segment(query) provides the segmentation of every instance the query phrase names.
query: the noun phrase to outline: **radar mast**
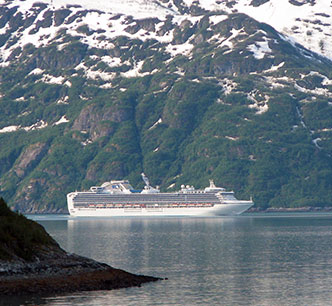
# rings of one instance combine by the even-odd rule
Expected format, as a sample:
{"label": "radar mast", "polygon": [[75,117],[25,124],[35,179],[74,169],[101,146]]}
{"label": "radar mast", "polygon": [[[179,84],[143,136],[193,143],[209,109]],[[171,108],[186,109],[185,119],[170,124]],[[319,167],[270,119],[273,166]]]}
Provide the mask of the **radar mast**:
{"label": "radar mast", "polygon": [[147,176],[142,172],[141,175],[143,180],[148,188],[150,188],[149,180]]}

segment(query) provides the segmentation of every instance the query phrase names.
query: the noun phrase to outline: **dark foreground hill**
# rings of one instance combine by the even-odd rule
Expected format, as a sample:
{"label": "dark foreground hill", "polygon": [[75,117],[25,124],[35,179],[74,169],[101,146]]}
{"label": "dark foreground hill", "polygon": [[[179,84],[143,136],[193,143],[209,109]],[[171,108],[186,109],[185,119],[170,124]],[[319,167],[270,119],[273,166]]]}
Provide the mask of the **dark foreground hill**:
{"label": "dark foreground hill", "polygon": [[132,274],[75,254],[69,254],[62,250],[56,242],[47,233],[41,225],[11,211],[7,206],[4,200],[0,197],[0,296],[5,295],[47,294],[58,292],[65,292],[114,289],[135,286],[139,286],[144,283],[158,280],[158,278]]}

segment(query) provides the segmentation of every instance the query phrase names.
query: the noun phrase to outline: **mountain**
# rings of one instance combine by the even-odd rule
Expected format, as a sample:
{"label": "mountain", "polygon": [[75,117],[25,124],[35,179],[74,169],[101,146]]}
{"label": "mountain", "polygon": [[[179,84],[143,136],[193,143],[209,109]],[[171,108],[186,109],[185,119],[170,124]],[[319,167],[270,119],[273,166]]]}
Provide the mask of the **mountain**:
{"label": "mountain", "polygon": [[66,193],[87,188],[111,179],[128,178],[137,189],[143,186],[139,173],[144,172],[149,176],[151,183],[169,191],[178,189],[181,184],[204,187],[212,177],[217,184],[236,191],[237,198],[248,198],[252,195],[257,207],[332,206],[332,182],[332,70],[329,20],[330,1],[281,0],[215,1],[166,0],[154,1],[134,0],[95,2],[86,0],[28,1],[1,1],[0,12],[0,185],[1,193],[15,209],[25,212],[57,212],[66,210]]}

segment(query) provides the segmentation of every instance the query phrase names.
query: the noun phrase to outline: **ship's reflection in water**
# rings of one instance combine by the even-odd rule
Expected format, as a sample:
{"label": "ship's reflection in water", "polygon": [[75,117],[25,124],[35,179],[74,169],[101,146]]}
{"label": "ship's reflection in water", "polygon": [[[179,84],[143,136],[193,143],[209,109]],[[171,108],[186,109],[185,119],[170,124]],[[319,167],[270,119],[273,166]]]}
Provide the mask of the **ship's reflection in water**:
{"label": "ship's reflection in water", "polygon": [[332,245],[330,241],[332,233],[331,216],[313,215],[309,218],[301,216],[247,216],[216,218],[71,218],[55,220],[38,220],[66,250],[104,262],[112,266],[136,273],[165,277],[169,280],[144,285],[140,288],[95,292],[83,292],[72,295],[60,296],[44,299],[43,303],[54,305],[232,305],[329,305],[332,298],[330,287],[332,280]]}
{"label": "ship's reflection in water", "polygon": [[[68,233],[65,249],[105,262],[113,266],[139,273],[152,273],[158,275],[163,272],[165,263],[172,262],[173,269],[182,269],[182,266],[194,260],[201,270],[203,264],[209,262],[209,257],[214,255],[217,245],[213,239],[224,227],[232,227],[235,218],[162,218],[120,218],[98,219],[74,219],[68,220]],[[77,239],[81,232],[85,236]]]}

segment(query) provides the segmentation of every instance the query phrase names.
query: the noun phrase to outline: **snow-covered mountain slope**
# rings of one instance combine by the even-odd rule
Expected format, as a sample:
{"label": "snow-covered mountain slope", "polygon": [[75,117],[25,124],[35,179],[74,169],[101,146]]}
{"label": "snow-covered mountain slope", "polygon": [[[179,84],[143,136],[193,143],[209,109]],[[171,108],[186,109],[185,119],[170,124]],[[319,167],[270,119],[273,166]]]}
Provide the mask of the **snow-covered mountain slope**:
{"label": "snow-covered mountain slope", "polygon": [[[174,72],[175,65],[178,75],[184,75],[183,66],[172,63],[176,58],[181,56],[193,62],[186,72],[218,77],[224,74],[255,74],[268,75],[272,72],[288,70],[303,64],[303,58],[307,58],[318,67],[327,59],[319,56],[294,43],[294,38],[283,35],[247,17],[236,12],[241,11],[260,19],[274,23],[279,27],[283,24],[277,18],[284,10],[284,23],[292,23],[297,11],[302,11],[303,15],[327,18],[327,14],[320,13],[330,5],[329,1],[324,0],[319,3],[304,1],[280,0],[278,7],[273,0],[217,1],[213,0],[197,1],[187,0],[181,1],[167,0],[157,1],[135,0],[93,2],[89,0],[43,0],[36,2],[32,0],[0,0],[0,66],[6,67],[16,62],[24,62],[28,68],[28,76],[37,79],[36,83],[57,84],[68,88],[72,85],[70,79],[73,75],[81,75],[105,89],[114,87],[118,77],[128,78],[152,75],[162,71],[164,65],[169,72]],[[46,126],[41,120],[22,126],[14,124],[2,127],[0,133],[33,127]],[[210,72],[206,72],[200,59],[200,49],[204,49],[206,59],[210,56]],[[252,105],[261,113],[267,111],[267,103],[257,104],[251,96]],[[69,104],[68,96],[63,95],[55,102],[59,104]],[[329,90],[322,87],[318,93],[325,97],[331,97]],[[299,75],[292,76],[287,72],[288,81],[295,85]],[[69,68],[74,69],[53,74],[49,70]],[[265,82],[276,85],[275,79],[268,77]],[[54,48],[54,57],[43,51]],[[74,42],[79,42],[81,52],[74,51],[77,47]],[[329,75],[324,72],[321,77],[329,80]],[[327,50],[321,46],[321,51],[332,52],[332,48]],[[324,39],[324,47],[331,42]],[[321,73],[318,68],[311,73]],[[16,96],[18,101],[24,97]],[[200,43],[205,48],[199,48]],[[297,85],[297,90],[303,88]],[[299,54],[302,59],[298,62]]]}
{"label": "snow-covered mountain slope", "polygon": [[[236,10],[246,14],[261,22],[267,23],[291,39],[309,49],[332,59],[332,0],[274,0],[238,0],[236,1],[222,1],[223,10],[227,8],[227,2],[231,2],[230,7],[232,11]],[[217,5],[207,4],[209,1],[200,0],[201,6],[210,9],[214,9]],[[192,2],[194,1],[186,0],[186,2]]]}
{"label": "snow-covered mountain slope", "polygon": [[173,14],[174,12],[172,8],[168,8],[161,3],[163,2],[158,3],[158,1],[136,0],[105,0],[101,1],[85,0],[42,0],[38,1],[34,0],[22,0],[24,1],[16,0],[13,1],[9,0],[1,0],[0,4],[4,4],[10,7],[19,6],[19,10],[22,12],[25,12],[29,10],[33,3],[44,3],[48,5],[53,9],[65,8],[69,6],[74,6],[89,10],[99,10],[105,12],[116,14],[132,15],[138,18],[160,17],[165,16],[168,14]]}
{"label": "snow-covered mountain slope", "polygon": [[[0,0],[0,5],[7,8],[19,7],[17,13],[29,17],[34,14],[33,4],[42,3],[47,5],[43,11],[39,11],[38,19],[42,20],[45,11],[50,10],[70,9],[72,13],[66,18],[67,22],[76,13],[83,10],[94,10],[88,14],[80,16],[80,21],[76,20],[75,24],[79,22],[88,24],[92,29],[97,28],[105,30],[107,37],[113,37],[117,35],[121,35],[124,29],[129,23],[125,16],[133,16],[134,19],[157,18],[161,21],[165,20],[167,16],[173,16],[179,23],[185,19],[193,20],[193,16],[201,16],[206,12],[216,12],[223,11],[228,13],[235,12],[240,12],[248,15],[260,22],[267,23],[294,42],[302,45],[308,49],[332,59],[332,0],[237,0],[233,1],[227,0],[223,1],[217,0],[149,0],[125,0],[121,1],[115,0],[102,1],[82,0],[31,0]],[[27,30],[22,35],[22,43],[29,41],[41,44],[46,41],[41,36],[45,37],[56,33],[56,28],[51,27],[33,37],[27,35]],[[135,37],[145,38],[146,31],[136,32]],[[2,51],[3,57],[7,57],[10,50]],[[0,34],[4,34],[7,27],[1,29]],[[119,14],[124,15],[118,19],[114,18]],[[68,25],[71,30],[76,24]],[[169,36],[162,38],[169,41]],[[162,39],[160,34],[158,41]]]}
{"label": "snow-covered mountain slope", "polygon": [[[131,39],[139,39],[143,41],[153,38],[162,43],[170,43],[173,38],[173,30],[164,28],[171,22],[165,16],[175,16],[170,24],[180,24],[185,20],[195,23],[204,16],[194,17],[176,14],[175,10],[167,8],[153,1],[135,1],[137,0],[95,2],[88,0],[79,1],[75,0],[61,0],[57,1],[47,0],[37,1],[33,0],[15,1],[0,1],[2,15],[0,26],[0,34],[7,43],[2,42],[0,50],[0,56],[5,66],[14,49],[22,48],[27,44],[33,44],[36,48],[58,42],[58,48],[62,48],[59,32],[65,30],[67,34],[78,37],[91,48],[95,47],[106,49],[110,49],[114,46],[111,40],[120,36],[125,36]],[[187,47],[182,46],[180,52]],[[174,49],[172,53],[178,53]]]}
{"label": "snow-covered mountain slope", "polygon": [[248,15],[260,22],[267,23],[286,36],[309,49],[332,59],[332,0],[226,0],[222,1],[216,0],[183,0],[188,7],[195,6],[199,6],[208,11],[223,10],[229,12],[240,12]]}
{"label": "snow-covered mountain slope", "polygon": [[[56,211],[65,207],[65,193],[116,178],[128,178],[139,185],[142,170],[148,174],[153,182],[165,190],[188,183],[204,187],[209,178],[216,178],[217,183],[238,191],[244,198],[252,194],[259,205],[332,205],[332,62],[326,57],[313,52],[295,29],[293,23],[299,23],[298,31],[316,26],[305,37],[325,36],[320,54],[327,55],[330,29],[327,25],[329,2],[282,1],[254,0],[249,1],[131,0],[116,1],[58,0],[0,0],[0,190],[18,209],[25,211]],[[276,28],[282,26],[280,14],[284,15],[285,28],[294,31],[276,30],[268,24],[256,21],[274,21]],[[295,17],[297,11],[304,10],[300,20]],[[304,45],[294,43],[301,38]]]}
{"label": "snow-covered mountain slope", "polygon": [[[239,56],[249,51],[249,56],[257,60],[264,60],[264,64],[250,67],[247,72],[259,72],[277,67],[281,62],[277,59],[274,47],[278,48],[280,37],[285,41],[285,36],[270,37],[265,30],[257,29],[251,20],[244,28],[241,21],[244,17],[233,17],[236,15],[217,10],[218,5],[212,1],[204,1],[204,9],[193,9],[193,4],[188,0],[180,4],[166,3],[161,5],[154,1],[124,1],[121,6],[116,0],[96,4],[88,0],[82,1],[80,5],[69,4],[76,0],[62,0],[55,3],[50,0],[45,0],[37,3],[33,0],[19,1],[15,0],[6,3],[1,7],[0,32],[1,43],[0,48],[0,66],[6,67],[26,53],[25,49],[32,44],[34,48],[47,48],[55,45],[58,52],[65,54],[73,41],[77,40],[88,49],[94,49],[103,50],[103,56],[98,55],[91,51],[90,59],[81,59],[76,61],[75,71],[85,71],[85,77],[91,80],[101,80],[100,86],[107,88],[112,87],[112,82],[117,76],[128,77],[144,76],[158,72],[158,69],[147,69],[148,63],[153,53],[163,54],[165,64],[169,64],[173,59],[180,55],[189,59],[193,57],[195,46],[204,42],[216,48],[210,52],[212,57],[222,49],[224,55],[233,53]],[[29,75],[43,76],[40,81],[46,83],[59,83],[70,86],[64,74],[61,78],[46,74],[45,57],[33,61]],[[308,52],[300,46],[294,46],[301,53],[310,58],[314,58],[314,54]],[[150,56],[142,56],[141,44],[147,44]],[[134,17],[119,13],[125,11],[129,14],[134,14],[134,6],[139,13]],[[129,41],[117,42],[125,37]],[[99,69],[102,63],[107,69]],[[208,9],[215,10],[208,13]],[[147,14],[153,17],[146,18]]]}

